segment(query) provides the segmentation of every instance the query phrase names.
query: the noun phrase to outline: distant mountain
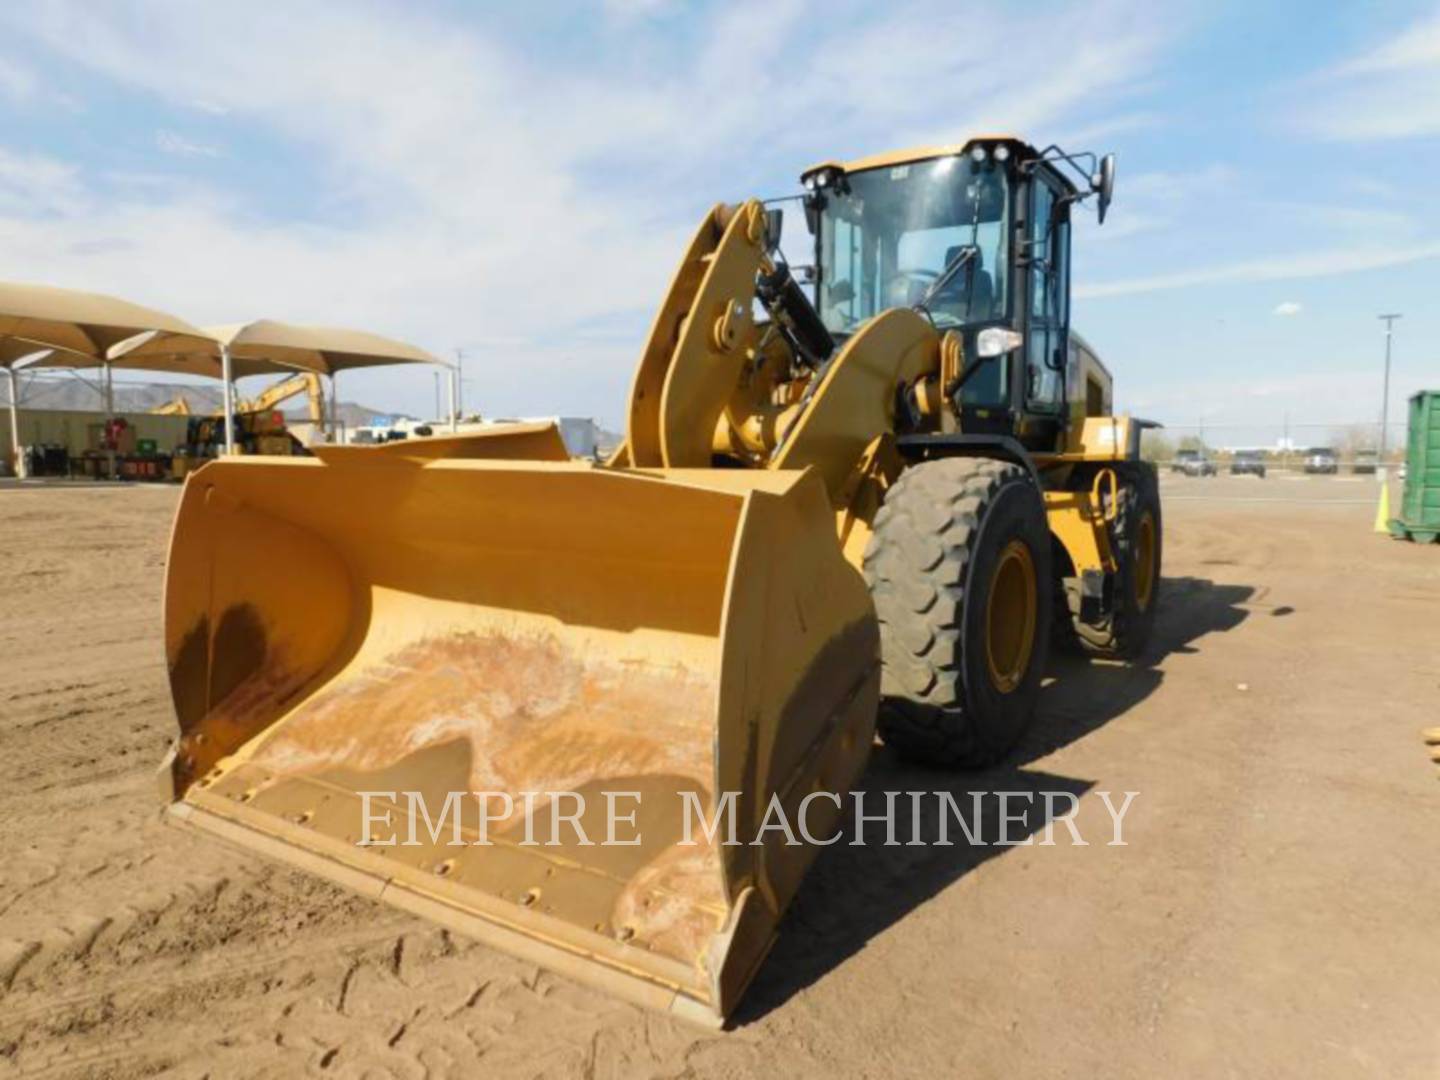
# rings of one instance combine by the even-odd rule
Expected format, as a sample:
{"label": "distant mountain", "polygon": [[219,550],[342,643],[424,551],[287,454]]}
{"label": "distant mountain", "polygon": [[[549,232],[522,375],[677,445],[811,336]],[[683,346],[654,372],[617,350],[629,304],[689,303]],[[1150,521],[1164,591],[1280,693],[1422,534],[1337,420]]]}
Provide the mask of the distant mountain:
{"label": "distant mountain", "polygon": [[[182,397],[193,415],[217,414],[223,406],[223,395],[220,388],[188,384],[150,383],[139,384],[118,382],[113,386],[116,412],[148,412]],[[77,378],[47,378],[29,381],[21,389],[21,408],[44,410],[104,411],[102,390]],[[369,425],[376,416],[394,416],[389,413],[356,403],[342,401],[339,406],[340,419],[349,427]],[[307,404],[302,398],[286,403],[283,410],[288,418],[302,419],[307,417]],[[8,404],[8,384],[0,381],[0,403]]]}
{"label": "distant mountain", "polygon": [[[114,387],[114,401],[117,412],[146,412],[182,396],[195,414],[214,411],[220,408],[221,393],[218,388],[173,384],[138,384],[116,383]],[[103,392],[95,385],[73,378],[28,381],[21,389],[21,406],[26,409],[54,410],[104,411]],[[3,398],[8,404],[8,388]]]}
{"label": "distant mountain", "polygon": [[[185,399],[192,415],[217,414],[222,407],[223,395],[217,386],[155,382],[140,383],[116,382],[113,388],[116,412],[149,412],[178,398]],[[103,395],[96,385],[78,378],[49,377],[27,380],[22,384],[21,405],[25,409],[48,410],[103,411]],[[392,422],[400,418],[415,420],[403,413],[377,409],[357,403],[342,401],[339,405],[340,420],[347,429],[372,426],[379,420]],[[623,440],[622,435],[598,427],[594,435],[599,454],[606,456]],[[308,420],[308,406],[303,396],[286,401],[281,409],[289,420]],[[0,379],[0,405],[8,405],[8,383]]]}

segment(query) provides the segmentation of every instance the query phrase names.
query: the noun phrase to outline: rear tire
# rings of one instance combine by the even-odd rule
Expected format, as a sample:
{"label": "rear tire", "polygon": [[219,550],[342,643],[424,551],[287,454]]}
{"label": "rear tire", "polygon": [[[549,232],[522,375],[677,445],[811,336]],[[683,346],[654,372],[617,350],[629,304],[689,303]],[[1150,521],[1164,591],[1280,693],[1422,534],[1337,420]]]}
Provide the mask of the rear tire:
{"label": "rear tire", "polygon": [[1091,655],[1114,659],[1135,659],[1147,646],[1152,632],[1160,584],[1163,533],[1157,474],[1152,466],[1143,463],[1130,466],[1120,476],[1117,514],[1110,526],[1110,542],[1119,566],[1114,585],[1113,609],[1109,617],[1098,626],[1074,620],[1075,635],[1082,650]]}
{"label": "rear tire", "polygon": [[1012,463],[982,458],[952,458],[918,464],[904,471],[879,510],[863,563],[880,622],[882,673],[878,728],[885,742],[910,759],[938,765],[985,766],[1003,757],[1014,745],[1033,718],[1050,635],[1052,584],[1050,539],[1042,497],[1028,470]]}

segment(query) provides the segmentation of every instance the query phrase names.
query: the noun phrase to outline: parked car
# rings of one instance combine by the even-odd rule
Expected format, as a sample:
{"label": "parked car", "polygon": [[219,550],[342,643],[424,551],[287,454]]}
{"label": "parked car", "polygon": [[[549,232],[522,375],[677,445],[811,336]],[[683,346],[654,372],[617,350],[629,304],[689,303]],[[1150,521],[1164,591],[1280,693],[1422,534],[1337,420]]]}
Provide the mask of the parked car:
{"label": "parked car", "polygon": [[1373,450],[1356,450],[1352,464],[1352,471],[1357,474],[1375,474],[1378,467],[1378,452]]}
{"label": "parked car", "polygon": [[1229,470],[1231,475],[1254,475],[1265,479],[1267,468],[1264,455],[1259,451],[1237,451],[1232,459]]}
{"label": "parked car", "polygon": [[1189,476],[1214,476],[1217,472],[1215,465],[1201,450],[1180,450],[1176,454],[1171,467],[1173,472],[1179,472]]}
{"label": "parked car", "polygon": [[1338,460],[1333,450],[1329,448],[1312,448],[1304,460],[1304,472],[1308,474],[1334,474],[1338,472]]}

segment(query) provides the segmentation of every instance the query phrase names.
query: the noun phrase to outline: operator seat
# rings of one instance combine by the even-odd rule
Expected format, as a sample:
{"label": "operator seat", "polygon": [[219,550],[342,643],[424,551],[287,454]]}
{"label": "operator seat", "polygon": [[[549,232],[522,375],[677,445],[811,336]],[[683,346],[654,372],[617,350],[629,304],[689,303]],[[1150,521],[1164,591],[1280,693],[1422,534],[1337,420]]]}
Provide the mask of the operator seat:
{"label": "operator seat", "polygon": [[[983,267],[983,253],[977,245],[974,257],[937,294],[932,306],[967,322],[988,320],[993,316],[994,298],[993,277]],[[965,250],[966,245],[956,245],[947,249],[942,266],[947,266]],[[967,295],[970,301],[967,311]]]}

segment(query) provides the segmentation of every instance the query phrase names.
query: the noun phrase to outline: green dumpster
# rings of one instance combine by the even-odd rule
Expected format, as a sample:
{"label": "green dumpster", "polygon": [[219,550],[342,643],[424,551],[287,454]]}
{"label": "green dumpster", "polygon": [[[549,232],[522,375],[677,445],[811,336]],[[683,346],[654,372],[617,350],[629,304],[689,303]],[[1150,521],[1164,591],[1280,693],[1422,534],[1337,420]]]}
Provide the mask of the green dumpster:
{"label": "green dumpster", "polygon": [[1400,515],[1387,524],[1392,535],[1420,542],[1434,542],[1440,535],[1440,391],[1422,391],[1410,397],[1406,467]]}

